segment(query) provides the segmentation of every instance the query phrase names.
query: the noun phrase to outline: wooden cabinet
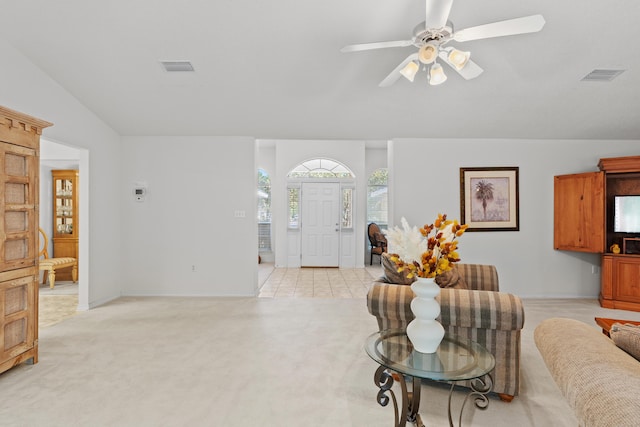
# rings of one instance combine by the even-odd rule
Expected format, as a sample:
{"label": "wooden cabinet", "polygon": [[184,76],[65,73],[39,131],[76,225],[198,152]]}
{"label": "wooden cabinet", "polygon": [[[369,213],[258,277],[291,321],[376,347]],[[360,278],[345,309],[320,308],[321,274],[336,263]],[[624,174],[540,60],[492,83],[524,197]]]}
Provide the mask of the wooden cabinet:
{"label": "wooden cabinet", "polygon": [[602,271],[602,285],[600,297],[600,303],[602,307],[636,311],[640,311],[640,256],[636,255],[621,255],[603,254]]}
{"label": "wooden cabinet", "polygon": [[554,249],[563,250],[599,253],[604,252],[605,238],[605,213],[604,176],[602,172],[557,176],[554,179]]}
{"label": "wooden cabinet", "polygon": [[578,251],[603,254],[600,302],[603,307],[640,311],[640,254],[614,254],[608,252],[613,244],[618,244],[623,249],[625,239],[640,238],[640,233],[616,232],[614,228],[614,203],[616,196],[640,195],[640,156],[622,157],[600,159],[599,165],[600,172],[595,172],[558,176],[554,177],[554,248],[560,250]]}
{"label": "wooden cabinet", "polygon": [[[79,176],[77,170],[52,170],[53,196],[53,257],[70,257],[78,259],[78,245],[79,239],[78,216],[78,192]],[[56,270],[56,280],[72,280],[71,267]]]}
{"label": "wooden cabinet", "polygon": [[0,106],[0,212],[3,217],[0,223],[0,373],[22,362],[29,360],[36,364],[38,355],[38,231],[39,171],[39,139],[43,128],[51,126],[49,123]]}

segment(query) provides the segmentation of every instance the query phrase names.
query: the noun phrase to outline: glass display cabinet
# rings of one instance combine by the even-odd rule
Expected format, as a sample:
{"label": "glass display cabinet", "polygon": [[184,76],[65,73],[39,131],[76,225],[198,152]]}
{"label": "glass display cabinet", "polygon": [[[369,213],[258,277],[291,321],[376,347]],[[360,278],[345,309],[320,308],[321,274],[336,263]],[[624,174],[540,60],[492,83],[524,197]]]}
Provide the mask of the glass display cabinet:
{"label": "glass display cabinet", "polygon": [[[78,222],[78,184],[79,174],[77,170],[52,170],[53,196],[53,257],[69,257],[78,258],[78,239],[79,235]],[[71,280],[71,268],[58,270],[56,274],[57,280]]]}

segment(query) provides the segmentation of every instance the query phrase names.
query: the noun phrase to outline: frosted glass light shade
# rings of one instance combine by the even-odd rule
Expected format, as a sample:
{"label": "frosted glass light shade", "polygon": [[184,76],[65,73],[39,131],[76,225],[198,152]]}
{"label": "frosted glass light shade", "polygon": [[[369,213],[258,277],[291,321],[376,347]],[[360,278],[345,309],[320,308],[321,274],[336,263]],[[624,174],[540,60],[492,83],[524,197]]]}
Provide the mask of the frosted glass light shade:
{"label": "frosted glass light shade", "polygon": [[448,79],[441,65],[435,62],[430,68],[429,76],[429,81],[430,85],[438,85],[443,83]]}
{"label": "frosted glass light shade", "polygon": [[400,74],[402,75],[408,80],[412,82],[414,81],[415,76],[419,70],[419,65],[414,61],[410,61],[404,68],[400,70]]}
{"label": "frosted glass light shade", "polygon": [[461,51],[456,49],[452,49],[449,53],[448,58],[449,63],[451,63],[456,69],[460,70],[466,65],[469,60],[470,56],[470,52],[466,51]]}
{"label": "frosted glass light shade", "polygon": [[427,43],[420,48],[418,54],[419,61],[425,64],[429,64],[434,62],[438,55],[438,46],[431,43]]}

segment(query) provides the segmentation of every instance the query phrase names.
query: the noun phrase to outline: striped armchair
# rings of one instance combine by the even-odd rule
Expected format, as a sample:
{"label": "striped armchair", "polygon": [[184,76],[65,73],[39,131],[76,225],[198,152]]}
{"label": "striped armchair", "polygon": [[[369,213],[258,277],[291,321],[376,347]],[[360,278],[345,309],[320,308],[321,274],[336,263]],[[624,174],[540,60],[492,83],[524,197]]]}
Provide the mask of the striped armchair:
{"label": "striped armchair", "polygon": [[[503,400],[509,402],[519,393],[521,340],[521,332],[524,322],[524,310],[520,298],[511,294],[499,292],[498,277],[495,266],[487,265],[458,263],[457,267],[469,289],[442,289],[438,298],[441,306],[441,314],[438,319],[444,327],[446,332],[472,339],[486,347],[495,357],[496,365],[492,375],[494,383],[493,390]],[[414,296],[410,286],[385,283],[373,282],[367,296],[368,311],[377,318],[379,329],[404,328],[414,317],[409,306]]]}

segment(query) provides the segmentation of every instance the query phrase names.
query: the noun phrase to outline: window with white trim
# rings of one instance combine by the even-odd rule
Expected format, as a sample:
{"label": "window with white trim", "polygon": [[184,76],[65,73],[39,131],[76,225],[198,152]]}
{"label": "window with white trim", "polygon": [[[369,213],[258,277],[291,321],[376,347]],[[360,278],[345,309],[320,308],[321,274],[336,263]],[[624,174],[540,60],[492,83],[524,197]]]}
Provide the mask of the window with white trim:
{"label": "window with white trim", "polygon": [[288,194],[288,229],[299,229],[299,213],[300,187],[296,186],[289,186],[287,190]]}
{"label": "window with white trim", "polygon": [[375,222],[379,225],[384,226],[388,225],[388,171],[385,167],[374,171],[368,178],[367,195],[367,223]]}
{"label": "window with white trim", "polygon": [[353,229],[353,199],[354,189],[350,187],[343,187],[342,190],[342,202],[341,225],[341,229]]}
{"label": "window with white trim", "polygon": [[271,221],[272,217],[271,212],[271,185],[270,178],[267,172],[261,169],[258,170],[257,206],[258,218],[258,245],[259,252],[271,251]]}

